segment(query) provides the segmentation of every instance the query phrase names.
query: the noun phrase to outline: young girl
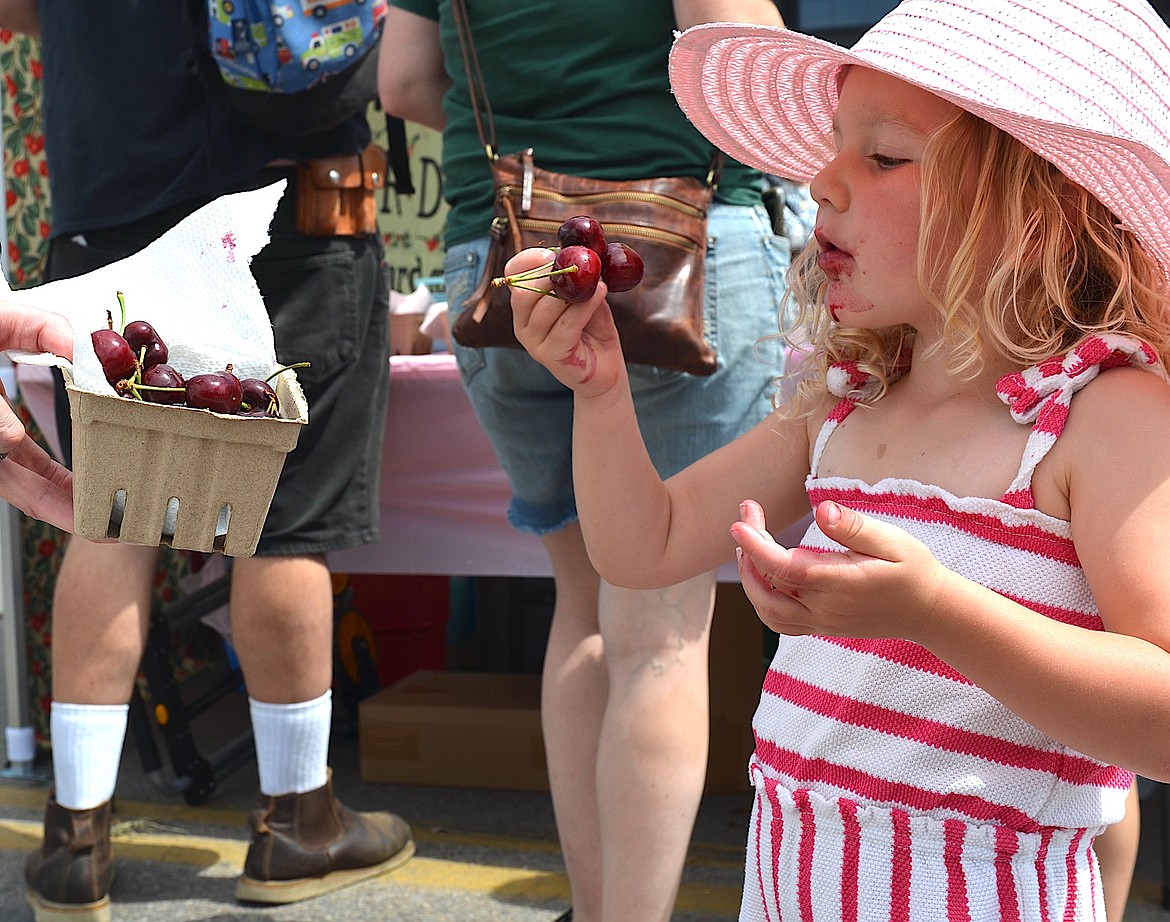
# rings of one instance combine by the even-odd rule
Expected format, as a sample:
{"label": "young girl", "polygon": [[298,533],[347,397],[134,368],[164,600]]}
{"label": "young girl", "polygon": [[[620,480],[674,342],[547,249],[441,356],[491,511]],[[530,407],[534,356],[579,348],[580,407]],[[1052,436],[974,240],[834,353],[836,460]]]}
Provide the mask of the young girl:
{"label": "young girl", "polygon": [[[782,635],[754,721],[757,744],[749,769],[755,790],[741,920],[1100,920],[1105,917],[1092,837],[1120,818],[1133,773],[1170,779],[1170,386],[1170,275],[1170,33],[1143,0],[906,0],[849,51],[781,29],[713,24],[684,32],[672,51],[671,82],[682,109],[711,140],[745,163],[810,181],[819,208],[814,251],[793,273],[807,352],[791,402],[747,434],[662,483],[643,451],[604,290],[583,305],[521,290],[512,296],[522,344],[575,393],[574,468],[582,524],[592,559],[606,580],[633,588],[671,585],[737,554],[744,588],[765,624]],[[809,511],[816,517],[798,549],[784,549],[770,538]],[[519,253],[507,271],[531,269],[550,257],[545,250]]]}

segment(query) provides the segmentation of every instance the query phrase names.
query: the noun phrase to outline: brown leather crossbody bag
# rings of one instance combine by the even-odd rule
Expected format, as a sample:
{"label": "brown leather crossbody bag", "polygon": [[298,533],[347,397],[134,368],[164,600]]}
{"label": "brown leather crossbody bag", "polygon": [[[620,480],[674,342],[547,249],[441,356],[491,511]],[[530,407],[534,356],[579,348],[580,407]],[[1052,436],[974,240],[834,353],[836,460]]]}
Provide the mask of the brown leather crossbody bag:
{"label": "brown leather crossbody bag", "polygon": [[461,345],[472,348],[519,347],[513,329],[509,287],[492,287],[491,280],[502,275],[506,261],[519,250],[534,246],[555,246],[559,225],[572,216],[586,214],[602,222],[607,240],[624,242],[636,250],[646,265],[642,282],[631,290],[607,295],[627,361],[704,376],[715,372],[718,358],[704,336],[704,298],[707,216],[722,165],[722,154],[716,151],[705,182],[693,177],[663,177],[626,181],[608,181],[552,172],[537,166],[532,148],[504,156],[497,154],[494,123],[480,73],[463,0],[452,0],[477,127],[492,170],[495,192],[488,258],[480,281],[452,328],[452,337]]}

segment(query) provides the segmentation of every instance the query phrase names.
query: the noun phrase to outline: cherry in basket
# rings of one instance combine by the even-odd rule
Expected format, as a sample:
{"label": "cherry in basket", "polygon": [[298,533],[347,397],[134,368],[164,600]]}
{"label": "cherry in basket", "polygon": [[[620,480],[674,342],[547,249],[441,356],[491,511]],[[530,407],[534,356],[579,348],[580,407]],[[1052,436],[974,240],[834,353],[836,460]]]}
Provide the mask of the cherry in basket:
{"label": "cherry in basket", "polygon": [[280,416],[277,394],[269,382],[282,372],[292,368],[310,367],[307,361],[280,367],[265,379],[246,378],[241,380],[233,373],[231,364],[221,371],[192,375],[189,379],[168,363],[169,348],[150,322],[139,320],[126,322],[125,300],[122,293],[117,292],[121,316],[121,331],[115,328],[112,312],[107,310],[107,328],[93,331],[91,340],[105,376],[116,392],[125,398],[173,406],[210,410],[221,414],[268,417]]}

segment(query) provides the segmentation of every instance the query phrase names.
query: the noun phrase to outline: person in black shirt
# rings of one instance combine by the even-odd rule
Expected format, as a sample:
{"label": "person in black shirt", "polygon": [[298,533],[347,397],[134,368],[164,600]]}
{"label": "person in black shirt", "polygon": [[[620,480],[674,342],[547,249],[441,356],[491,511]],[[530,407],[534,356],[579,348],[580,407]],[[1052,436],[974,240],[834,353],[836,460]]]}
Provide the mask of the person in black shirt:
{"label": "person in black shirt", "polygon": [[[363,112],[326,131],[290,142],[259,135],[230,108],[223,83],[198,59],[194,0],[73,4],[60,0],[13,0],[0,4],[0,23],[41,35],[46,149],[50,173],[53,223],[46,274],[48,280],[80,274],[135,253],[197,208],[223,194],[290,180],[272,224],[270,242],[251,263],[273,323],[277,356],[282,363],[310,362],[298,375],[311,408],[311,419],[285,464],[255,556],[232,562],[232,640],[247,682],[262,796],[237,898],[270,904],[297,901],[398,866],[415,851],[410,827],[393,813],[356,814],[335,801],[327,761],[331,716],[333,595],[325,553],[377,541],[379,469],[389,372],[388,281],[381,239],[371,226],[338,227],[314,236],[297,230],[296,164],[327,157],[331,168],[371,172],[370,131]],[[44,842],[25,867],[30,900],[39,919],[58,903],[72,911],[71,919],[105,919],[113,868],[109,842],[110,805],[127,723],[127,707],[143,649],[158,549],[115,543],[95,543],[72,538],[57,580],[53,608],[53,700],[50,718],[56,784],[46,810]]]}

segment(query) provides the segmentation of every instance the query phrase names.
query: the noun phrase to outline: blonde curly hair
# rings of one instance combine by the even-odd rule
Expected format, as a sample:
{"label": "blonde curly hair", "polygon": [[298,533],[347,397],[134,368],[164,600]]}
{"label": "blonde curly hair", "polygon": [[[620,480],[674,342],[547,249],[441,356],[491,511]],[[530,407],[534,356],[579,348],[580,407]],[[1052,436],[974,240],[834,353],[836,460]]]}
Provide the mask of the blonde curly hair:
{"label": "blonde curly hair", "polygon": [[[920,286],[938,309],[944,332],[937,348],[946,348],[951,372],[968,378],[979,374],[987,348],[1025,367],[1067,351],[1088,336],[1104,333],[1130,334],[1152,345],[1170,372],[1170,322],[1167,315],[1168,282],[1161,267],[1103,204],[1018,140],[962,109],[927,138],[921,166],[921,230],[916,269]],[[873,330],[843,329],[832,323],[823,301],[828,279],[816,265],[816,242],[811,242],[793,262],[781,336],[796,350],[807,354],[787,387],[793,398],[781,412],[790,418],[809,414],[825,399],[827,370],[837,362],[852,361],[881,382],[872,402],[883,395],[907,358],[915,331],[904,326]],[[988,265],[988,240],[998,241]],[[949,245],[928,247],[926,241],[947,241]]]}

